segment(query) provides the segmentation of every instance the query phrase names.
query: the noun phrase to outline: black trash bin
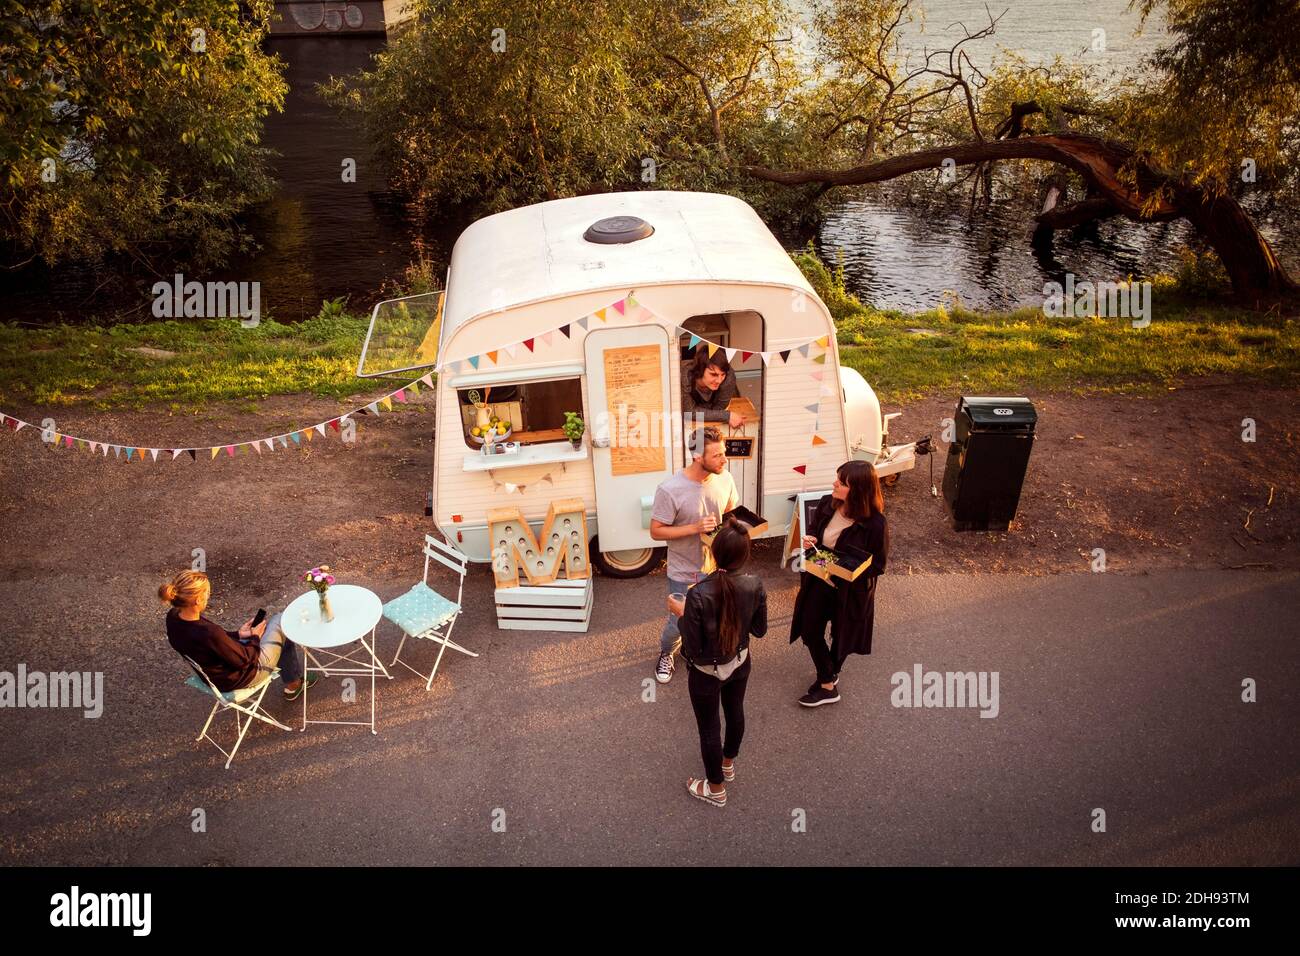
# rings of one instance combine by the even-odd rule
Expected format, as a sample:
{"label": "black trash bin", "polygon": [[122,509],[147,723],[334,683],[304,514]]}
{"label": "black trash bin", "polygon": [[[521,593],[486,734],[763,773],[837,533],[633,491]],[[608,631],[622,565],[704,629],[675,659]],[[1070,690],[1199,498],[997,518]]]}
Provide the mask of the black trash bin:
{"label": "black trash bin", "polygon": [[954,417],[956,431],[955,440],[949,447],[943,482],[944,497],[956,530],[1006,530],[1016,514],[1021,490],[1034,438],[1037,416],[1032,401],[1021,397],[980,397],[964,396],[959,400]]}

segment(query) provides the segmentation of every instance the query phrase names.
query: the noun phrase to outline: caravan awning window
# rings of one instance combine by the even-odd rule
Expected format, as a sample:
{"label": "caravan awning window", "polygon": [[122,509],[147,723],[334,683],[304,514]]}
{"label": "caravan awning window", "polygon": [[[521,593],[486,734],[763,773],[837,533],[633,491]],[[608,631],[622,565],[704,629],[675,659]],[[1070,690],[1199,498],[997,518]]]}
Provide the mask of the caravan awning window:
{"label": "caravan awning window", "polygon": [[566,412],[583,413],[581,379],[573,377],[538,381],[520,381],[456,389],[466,445],[476,450],[481,449],[483,433],[487,427],[496,428],[498,437],[504,438],[501,432],[503,425],[509,433],[509,440],[525,445],[567,441],[563,428]]}
{"label": "caravan awning window", "polygon": [[374,377],[434,367],[437,361],[444,301],[444,291],[423,294],[382,301],[375,306],[358,365],[357,377]]}

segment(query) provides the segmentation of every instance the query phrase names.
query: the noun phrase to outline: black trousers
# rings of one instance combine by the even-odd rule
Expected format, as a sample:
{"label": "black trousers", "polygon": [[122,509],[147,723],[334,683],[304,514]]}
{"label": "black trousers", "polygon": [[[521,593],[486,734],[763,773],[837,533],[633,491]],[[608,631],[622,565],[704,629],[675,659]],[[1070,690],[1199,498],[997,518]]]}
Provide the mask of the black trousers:
{"label": "black trousers", "polygon": [[[688,668],[688,688],[699,731],[702,755],[709,784],[715,787],[723,783],[722,764],[723,758],[734,760],[738,754],[744,732],[743,703],[752,663],[752,655],[725,680],[721,681],[692,667]],[[719,704],[726,721],[725,742],[722,738]]]}
{"label": "black trousers", "polygon": [[801,609],[800,632],[801,639],[808,649],[816,670],[818,683],[831,683],[838,674],[844,660],[844,656],[832,638],[829,647],[826,638],[827,625],[833,619],[836,606],[836,595],[832,587],[809,574],[810,579]]}

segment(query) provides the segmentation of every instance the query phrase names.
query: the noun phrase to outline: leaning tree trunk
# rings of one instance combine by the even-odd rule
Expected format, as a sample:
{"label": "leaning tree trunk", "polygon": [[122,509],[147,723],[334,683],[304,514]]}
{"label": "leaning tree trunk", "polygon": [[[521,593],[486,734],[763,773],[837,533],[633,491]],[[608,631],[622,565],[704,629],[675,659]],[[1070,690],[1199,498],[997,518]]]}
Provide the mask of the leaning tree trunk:
{"label": "leaning tree trunk", "polygon": [[[1057,229],[1119,214],[1139,223],[1186,218],[1218,254],[1232,282],[1234,295],[1242,302],[1257,307],[1300,294],[1300,287],[1287,273],[1270,246],[1238,202],[1230,196],[1214,197],[1201,188],[1177,183],[1135,158],[1132,150],[1122,144],[1076,133],[1056,133],[958,144],[903,155],[845,170],[805,170],[783,171],[745,165],[741,170],[756,178],[787,185],[815,183],[837,186],[885,181],[912,172],[941,167],[946,159],[961,165],[1016,159],[1041,160],[1061,164],[1077,172],[1087,183],[1090,198],[1068,206],[1046,210],[1036,219],[1042,226]],[[1121,169],[1133,167],[1135,183],[1121,179]],[[1163,188],[1163,199],[1152,199]]]}

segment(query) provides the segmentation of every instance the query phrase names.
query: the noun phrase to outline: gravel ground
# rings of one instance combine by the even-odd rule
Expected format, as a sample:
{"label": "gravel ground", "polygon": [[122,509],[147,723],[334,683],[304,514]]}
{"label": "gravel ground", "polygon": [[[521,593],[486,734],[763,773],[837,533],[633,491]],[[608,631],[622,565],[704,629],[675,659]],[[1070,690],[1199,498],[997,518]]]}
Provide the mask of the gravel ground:
{"label": "gravel ground", "polygon": [[[770,680],[752,691],[753,734],[772,743],[752,759],[772,781],[728,819],[773,831],[736,845],[737,861],[932,862],[1297,862],[1295,714],[1295,648],[1300,392],[1207,382],[1154,397],[1033,395],[1041,421],[1016,524],[1008,534],[956,534],[947,527],[924,462],[886,492],[892,537],[891,588],[882,599],[884,647],[860,666],[860,687],[830,719],[847,741],[842,751],[772,730],[805,715],[789,699],[808,682],[806,657],[779,637],[755,654]],[[99,721],[57,711],[0,710],[0,860],[19,863],[476,862],[665,862],[696,857],[699,817],[680,817],[676,778],[698,769],[683,678],[666,688],[648,724],[639,697],[660,620],[662,581],[598,582],[597,618],[589,635],[499,633],[483,614],[465,615],[465,640],[484,657],[452,660],[430,693],[408,672],[380,689],[381,735],[353,728],[314,728],[306,735],[255,729],[231,772],[212,749],[193,743],[203,709],[162,637],[156,586],[203,548],[215,591],[210,616],[232,627],[259,606],[280,607],[298,593],[297,573],[322,560],[388,599],[417,579],[432,447],[432,408],[421,402],[361,427],[355,446],[330,439],[252,459],[124,464],[75,451],[46,451],[29,432],[0,434],[0,670],[103,670],[109,699]],[[884,676],[915,661],[973,667],[990,660],[1035,688],[1025,706],[1041,719],[897,723]],[[57,426],[77,435],[168,444],[253,437],[337,414],[351,404],[287,397],[249,411],[73,413]],[[1044,795],[1089,788],[1090,760],[1100,789],[1135,807],[1144,829],[1107,849],[1051,834],[1068,810]],[[1274,697],[1255,726],[1238,713],[1212,715],[1213,732],[1198,738],[1186,688],[1202,686],[1206,669],[1228,685],[1253,669],[1271,680]],[[775,837],[801,799],[840,814],[835,838],[790,848]],[[939,395],[907,407],[893,440],[939,435],[956,397]],[[288,841],[274,823],[233,826],[269,798],[311,815],[308,842]],[[755,550],[780,625],[795,588],[772,541]],[[783,761],[810,777],[855,774],[850,789],[802,797],[781,776]],[[508,840],[476,837],[491,807],[527,807]],[[1047,837],[1008,837],[1024,794],[1006,781],[1036,787],[1026,814]],[[1145,637],[1136,682],[1096,662],[1122,659],[1136,633]],[[1023,595],[1025,609],[977,623],[974,610],[1008,600]],[[479,567],[469,580],[470,609],[491,601],[487,571]],[[221,839],[191,840],[188,820],[202,806]],[[961,828],[951,814],[971,805],[988,813],[987,825]],[[1088,734],[1114,732],[1138,747],[1109,752]],[[890,839],[868,834],[867,807],[894,828]],[[1054,708],[1084,688],[1091,697],[1064,718]],[[1106,549],[1108,575],[1087,574],[1096,547]],[[947,761],[953,774],[927,783],[928,761]],[[320,716],[342,715],[347,705],[324,696]],[[1240,441],[1244,417],[1257,421],[1258,441]],[[391,656],[397,637],[381,630],[382,652]],[[861,729],[892,717],[883,736]],[[661,833],[661,807],[679,810]],[[1167,754],[1146,733],[1169,734]],[[925,842],[936,827],[949,850]],[[1081,640],[1081,658],[1058,652]],[[299,713],[277,700],[273,712]]]}

